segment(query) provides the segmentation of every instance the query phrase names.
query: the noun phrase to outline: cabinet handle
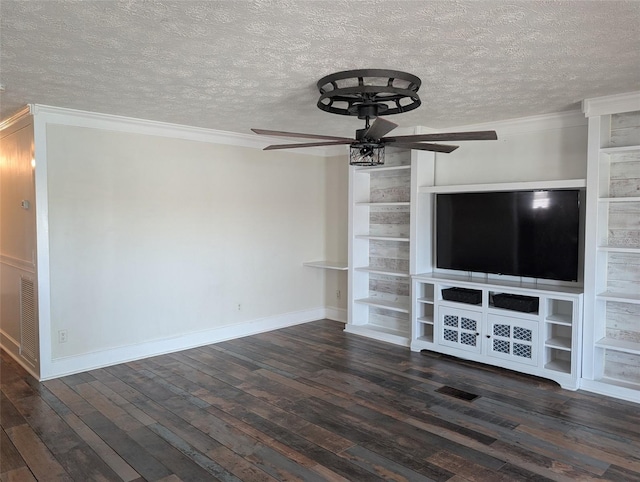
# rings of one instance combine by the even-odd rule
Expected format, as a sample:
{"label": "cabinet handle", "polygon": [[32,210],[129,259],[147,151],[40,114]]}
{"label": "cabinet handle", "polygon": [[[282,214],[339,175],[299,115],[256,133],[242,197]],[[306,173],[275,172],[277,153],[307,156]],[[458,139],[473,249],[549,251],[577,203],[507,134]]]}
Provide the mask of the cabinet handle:
{"label": "cabinet handle", "polygon": [[487,334],[486,337],[487,338],[491,338],[491,335]]}

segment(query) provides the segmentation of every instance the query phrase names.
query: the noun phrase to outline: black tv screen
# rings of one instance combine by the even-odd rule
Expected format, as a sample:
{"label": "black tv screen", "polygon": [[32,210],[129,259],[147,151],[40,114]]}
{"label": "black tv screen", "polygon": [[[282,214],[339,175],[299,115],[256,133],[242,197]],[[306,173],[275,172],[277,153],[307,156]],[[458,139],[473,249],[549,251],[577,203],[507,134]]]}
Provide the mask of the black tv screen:
{"label": "black tv screen", "polygon": [[577,282],[579,258],[580,190],[542,190],[538,191],[520,191],[436,194],[436,268]]}

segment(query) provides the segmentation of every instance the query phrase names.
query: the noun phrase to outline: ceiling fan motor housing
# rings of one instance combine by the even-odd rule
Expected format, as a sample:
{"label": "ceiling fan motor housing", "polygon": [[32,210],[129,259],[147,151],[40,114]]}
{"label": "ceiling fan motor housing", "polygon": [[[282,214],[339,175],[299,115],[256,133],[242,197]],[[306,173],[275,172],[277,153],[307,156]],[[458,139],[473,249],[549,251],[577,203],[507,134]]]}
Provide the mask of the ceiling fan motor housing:
{"label": "ceiling fan motor housing", "polygon": [[375,118],[387,112],[389,107],[385,104],[384,104],[367,101],[367,102],[360,104],[356,104],[349,108],[350,115],[357,115],[359,119],[366,119]]}

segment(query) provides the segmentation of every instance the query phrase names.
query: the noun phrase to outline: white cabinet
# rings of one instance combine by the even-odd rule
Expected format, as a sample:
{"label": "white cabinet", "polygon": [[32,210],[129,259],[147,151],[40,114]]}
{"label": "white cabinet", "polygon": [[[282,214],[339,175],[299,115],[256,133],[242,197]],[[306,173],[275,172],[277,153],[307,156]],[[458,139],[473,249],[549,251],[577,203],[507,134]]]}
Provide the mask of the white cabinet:
{"label": "white cabinet", "polygon": [[530,365],[537,366],[538,342],[538,325],[537,320],[522,320],[515,318],[504,316],[489,314],[487,318],[488,326],[488,334],[486,334],[487,344],[487,356],[494,357],[516,363],[524,363]]}
{"label": "white cabinet", "polygon": [[585,289],[589,302],[585,307],[584,388],[602,393],[640,402],[640,92],[621,96],[585,100],[584,107],[589,124],[587,213],[587,231],[585,243]]}
{"label": "white cabinet", "polygon": [[[554,380],[563,387],[574,390],[578,388],[581,364],[582,320],[583,295],[580,288],[521,283],[501,282],[495,280],[473,279],[463,276],[429,273],[412,276],[414,312],[411,347],[412,351],[429,350],[483,363],[490,364]],[[445,299],[443,293],[452,288],[465,289],[476,295],[463,302]],[[504,305],[504,299],[516,300]]]}
{"label": "white cabinet", "polygon": [[467,310],[445,306],[440,306],[438,313],[438,344],[453,347],[457,349],[478,353],[480,353],[481,343],[480,328],[482,324],[482,312]]}

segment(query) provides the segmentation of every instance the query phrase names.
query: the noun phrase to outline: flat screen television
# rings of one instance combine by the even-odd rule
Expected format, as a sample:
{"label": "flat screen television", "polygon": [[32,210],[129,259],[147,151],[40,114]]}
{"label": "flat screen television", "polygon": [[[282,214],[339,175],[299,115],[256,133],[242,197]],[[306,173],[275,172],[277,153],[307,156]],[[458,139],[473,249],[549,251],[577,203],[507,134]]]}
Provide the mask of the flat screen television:
{"label": "flat screen television", "polygon": [[579,260],[580,190],[534,190],[521,191],[436,194],[436,268],[577,282]]}

